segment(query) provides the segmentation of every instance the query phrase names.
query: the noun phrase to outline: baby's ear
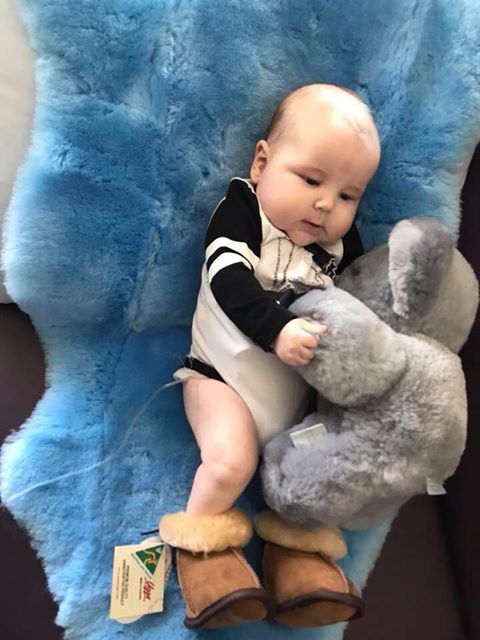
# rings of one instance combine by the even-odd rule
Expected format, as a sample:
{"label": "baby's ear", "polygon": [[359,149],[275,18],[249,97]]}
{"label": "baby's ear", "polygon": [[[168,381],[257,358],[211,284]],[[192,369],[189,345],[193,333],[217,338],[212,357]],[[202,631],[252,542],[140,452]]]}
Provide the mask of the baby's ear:
{"label": "baby's ear", "polygon": [[389,239],[389,280],[393,296],[393,310],[398,316],[410,320],[424,316],[440,293],[440,287],[449,269],[452,260],[454,247],[453,240],[446,229],[433,218],[421,217],[416,217],[401,221],[394,227]]}
{"label": "baby's ear", "polygon": [[269,157],[270,153],[270,149],[267,141],[262,139],[258,141],[256,145],[254,157],[251,165],[250,172],[250,177],[252,181],[256,186],[267,164]]}

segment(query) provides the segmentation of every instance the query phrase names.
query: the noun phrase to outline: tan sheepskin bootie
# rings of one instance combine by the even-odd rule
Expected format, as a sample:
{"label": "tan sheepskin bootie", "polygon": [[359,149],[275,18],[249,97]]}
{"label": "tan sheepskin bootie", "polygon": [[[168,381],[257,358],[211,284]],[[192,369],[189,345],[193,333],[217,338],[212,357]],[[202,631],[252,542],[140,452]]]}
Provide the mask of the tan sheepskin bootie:
{"label": "tan sheepskin bootie", "polygon": [[245,546],[252,536],[252,526],[246,515],[237,509],[231,509],[223,514],[194,516],[184,512],[165,515],[160,521],[159,532],[162,539],[176,549],[176,562],[178,578],[186,606],[185,626],[192,629],[201,628],[217,628],[262,620],[271,613],[270,599],[252,568],[247,562],[240,547]]}
{"label": "tan sheepskin bootie", "polygon": [[312,627],[323,626],[354,619],[360,617],[365,609],[358,590],[346,576],[335,561],[346,555],[346,547],[341,533],[337,528],[321,527],[312,533],[288,523],[272,511],[266,511],[259,514],[255,520],[256,533],[267,542],[264,549],[263,564],[263,582],[268,593],[273,599],[275,608],[273,619],[279,623],[294,627]]}

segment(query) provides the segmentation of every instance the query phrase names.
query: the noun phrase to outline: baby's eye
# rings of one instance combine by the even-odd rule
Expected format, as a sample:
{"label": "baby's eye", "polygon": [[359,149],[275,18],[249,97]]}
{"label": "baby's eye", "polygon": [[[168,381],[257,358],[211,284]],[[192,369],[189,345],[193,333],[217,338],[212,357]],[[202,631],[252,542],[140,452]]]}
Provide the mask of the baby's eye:
{"label": "baby's eye", "polygon": [[317,186],[320,184],[319,181],[306,176],[302,176],[303,179],[308,185],[313,186]]}
{"label": "baby's eye", "polygon": [[341,198],[345,201],[353,200],[353,198],[347,194],[341,194]]}

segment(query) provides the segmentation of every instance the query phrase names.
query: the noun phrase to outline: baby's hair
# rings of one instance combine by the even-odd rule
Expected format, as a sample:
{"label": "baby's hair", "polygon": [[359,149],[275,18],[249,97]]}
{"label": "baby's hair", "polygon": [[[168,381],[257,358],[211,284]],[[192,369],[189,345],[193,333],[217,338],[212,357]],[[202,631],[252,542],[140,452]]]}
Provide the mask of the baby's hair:
{"label": "baby's hair", "polygon": [[[366,117],[357,118],[355,113],[345,114],[351,125],[355,127],[359,132],[375,137],[379,144],[379,139],[378,134],[372,113],[369,106],[365,102],[356,92],[348,88],[342,86],[331,84],[325,84],[311,83],[313,84],[304,85],[292,91],[283,98],[275,109],[268,127],[265,139],[272,143],[278,142],[285,129],[285,116],[290,104],[294,99],[317,89],[337,90],[348,94],[354,98]],[[368,124],[365,128],[365,120]]]}

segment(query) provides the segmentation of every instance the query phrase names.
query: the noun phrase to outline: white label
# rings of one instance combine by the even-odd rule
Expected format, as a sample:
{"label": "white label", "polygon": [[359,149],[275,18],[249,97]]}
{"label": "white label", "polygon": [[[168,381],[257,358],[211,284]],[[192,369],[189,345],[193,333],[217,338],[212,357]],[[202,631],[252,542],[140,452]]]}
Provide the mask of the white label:
{"label": "white label", "polygon": [[295,447],[305,446],[310,444],[318,438],[323,437],[327,434],[326,426],[322,423],[319,423],[294,432],[289,435]]}
{"label": "white label", "polygon": [[442,483],[430,478],[427,478],[427,493],[434,496],[437,495],[445,495],[446,491]]}
{"label": "white label", "polygon": [[163,608],[164,587],[170,566],[171,554],[169,546],[158,537],[146,539],[140,544],[115,547],[114,552],[110,609],[110,618],[125,624],[133,622],[144,615],[161,612]]}

